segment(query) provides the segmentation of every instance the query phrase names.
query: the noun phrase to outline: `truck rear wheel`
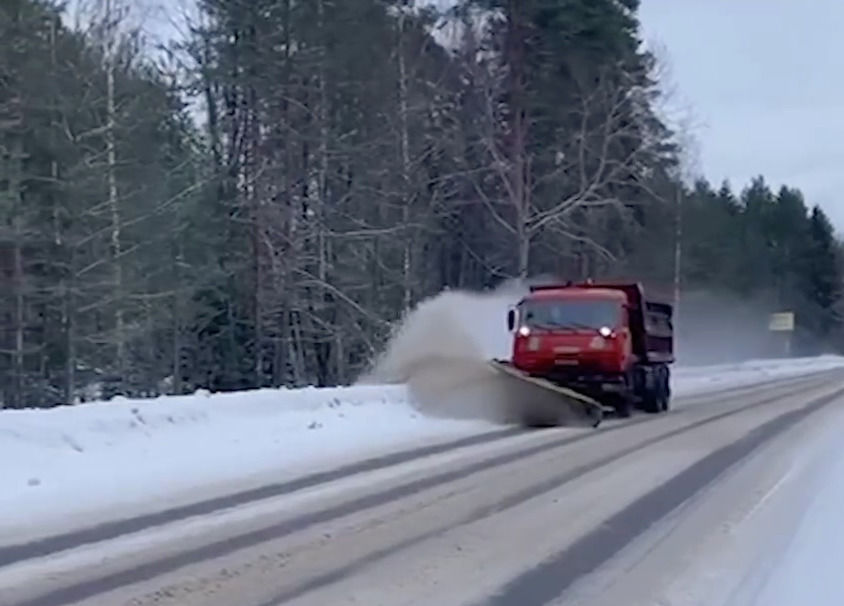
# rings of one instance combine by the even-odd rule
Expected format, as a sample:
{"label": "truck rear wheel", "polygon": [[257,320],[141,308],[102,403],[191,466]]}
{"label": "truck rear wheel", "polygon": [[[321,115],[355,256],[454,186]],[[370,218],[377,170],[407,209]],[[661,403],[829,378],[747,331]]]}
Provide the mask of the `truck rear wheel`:
{"label": "truck rear wheel", "polygon": [[670,371],[668,366],[660,366],[660,384],[662,395],[661,399],[662,405],[661,412],[667,412],[670,408],[671,391],[670,380]]}
{"label": "truck rear wheel", "polygon": [[657,366],[653,372],[651,386],[645,393],[643,400],[643,407],[646,412],[653,414],[657,414],[665,412],[669,410],[670,390],[670,378],[667,366]]}
{"label": "truck rear wheel", "polygon": [[665,410],[663,398],[661,396],[661,390],[657,385],[655,388],[649,391],[643,403],[643,407],[645,411],[651,414],[657,414]]}

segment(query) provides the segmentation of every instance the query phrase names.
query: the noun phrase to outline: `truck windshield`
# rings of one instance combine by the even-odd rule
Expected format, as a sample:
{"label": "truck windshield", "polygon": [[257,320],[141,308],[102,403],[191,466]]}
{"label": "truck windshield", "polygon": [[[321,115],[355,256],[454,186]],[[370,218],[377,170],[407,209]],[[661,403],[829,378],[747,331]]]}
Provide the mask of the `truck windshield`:
{"label": "truck windshield", "polygon": [[521,315],[523,319],[523,324],[533,328],[564,329],[593,329],[597,330],[603,327],[613,328],[617,327],[620,316],[620,303],[613,301],[589,300],[549,300],[547,301],[525,301],[521,307]]}

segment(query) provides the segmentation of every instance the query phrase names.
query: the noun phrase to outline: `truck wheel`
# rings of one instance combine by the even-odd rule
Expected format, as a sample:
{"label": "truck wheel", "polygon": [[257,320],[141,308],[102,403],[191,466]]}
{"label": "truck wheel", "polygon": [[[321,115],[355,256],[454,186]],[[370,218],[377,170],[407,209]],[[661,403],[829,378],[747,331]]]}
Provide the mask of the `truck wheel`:
{"label": "truck wheel", "polygon": [[632,416],[633,410],[633,403],[630,398],[625,397],[621,397],[614,403],[614,407],[617,415],[622,418],[628,418]]}
{"label": "truck wheel", "polygon": [[655,398],[654,403],[654,413],[658,414],[667,412],[669,408],[668,398],[665,393],[663,389],[659,389],[658,394]]}
{"label": "truck wheel", "polygon": [[647,397],[643,403],[643,407],[646,412],[652,414],[658,414],[664,410],[663,398],[661,396],[661,389],[658,387],[648,393]]}
{"label": "truck wheel", "polygon": [[671,389],[670,380],[670,369],[666,366],[661,367],[661,379],[660,383],[662,395],[662,412],[666,412],[670,410]]}
{"label": "truck wheel", "polygon": [[643,403],[643,407],[645,411],[651,414],[659,414],[667,411],[669,407],[670,389],[667,367],[661,366],[654,369],[652,388],[646,392]]}

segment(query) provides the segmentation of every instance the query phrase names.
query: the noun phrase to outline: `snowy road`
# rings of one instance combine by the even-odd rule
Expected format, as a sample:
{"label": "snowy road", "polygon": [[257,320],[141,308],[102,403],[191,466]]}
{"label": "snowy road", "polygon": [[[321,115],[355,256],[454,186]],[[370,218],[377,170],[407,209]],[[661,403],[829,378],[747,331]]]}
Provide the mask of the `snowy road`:
{"label": "snowy road", "polygon": [[[787,547],[794,536],[810,538],[819,533],[806,512],[831,508],[836,496],[818,492],[841,455],[830,456],[844,426],[844,375],[839,369],[812,376],[783,378],[763,384],[679,396],[670,415],[608,421],[597,430],[497,431],[454,438],[455,442],[364,462],[339,472],[275,484],[221,501],[217,496],[192,509],[183,507],[30,542],[0,542],[0,602],[3,606],[106,605],[251,606],[349,604],[525,605],[537,604],[786,604],[789,589],[771,584],[771,571],[801,571],[811,564],[811,549],[798,541],[795,550]],[[797,602],[824,603],[800,592]]]}

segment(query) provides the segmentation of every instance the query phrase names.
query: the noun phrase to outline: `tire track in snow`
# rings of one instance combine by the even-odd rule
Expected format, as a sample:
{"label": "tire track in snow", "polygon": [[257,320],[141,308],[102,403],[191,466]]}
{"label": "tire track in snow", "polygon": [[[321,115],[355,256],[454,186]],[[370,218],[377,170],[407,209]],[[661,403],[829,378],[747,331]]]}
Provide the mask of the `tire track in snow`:
{"label": "tire track in snow", "polygon": [[296,478],[288,481],[271,484],[156,512],[113,521],[23,543],[0,546],[0,568],[23,561],[47,556],[67,550],[112,539],[195,517],[203,516],[270,498],[282,496],[335,481],[339,479],[409,462],[421,458],[498,441],[525,434],[530,430],[519,428],[507,428],[433,445],[377,456],[336,468]]}
{"label": "tire track in snow", "polygon": [[[185,566],[219,557],[269,541],[281,538],[308,527],[318,525],[394,502],[501,466],[572,445],[587,439],[665,417],[643,416],[544,443],[493,456],[458,468],[411,481],[326,508],[299,516],[240,535],[211,543],[142,564],[136,567],[77,583],[16,604],[14,606],[53,606],[85,600],[136,583],[149,580]],[[817,375],[799,382],[793,389],[782,391],[783,385],[766,384],[757,388],[761,392],[776,391],[771,395],[761,396],[743,405],[713,414],[639,441],[635,445],[554,477],[497,503],[482,507],[469,518],[455,525],[443,528],[442,533],[459,525],[506,510],[630,455],[659,443],[733,416],[803,393],[806,384],[818,381]],[[310,582],[285,592],[280,601],[291,599],[317,588]],[[401,550],[423,540],[425,536],[401,544]],[[331,572],[332,581],[345,576],[348,571]],[[387,549],[381,555],[386,558],[397,550]],[[723,396],[713,400],[722,405],[728,401]],[[523,431],[510,429],[498,433],[510,432],[514,435]],[[743,393],[736,399],[745,400],[748,394]]]}
{"label": "tire track in snow", "polygon": [[561,597],[574,582],[597,569],[649,528],[710,485],[723,473],[762,446],[806,418],[837,401],[844,395],[844,388],[815,399],[799,409],[788,411],[762,424],[741,438],[707,455],[660,486],[644,495],[602,523],[575,543],[540,565],[520,575],[505,585],[491,598],[482,602],[480,606],[503,606],[513,604],[528,606],[543,606]]}
{"label": "tire track in snow", "polygon": [[[332,469],[197,502],[91,526],[34,540],[0,546],[0,568],[24,561],[51,555],[75,548],[102,542],[169,524],[222,511],[316,487],[339,479],[370,472],[461,449],[502,441],[538,430],[513,427],[441,443],[377,456]],[[677,397],[677,402],[702,403],[721,398],[743,397],[747,392],[777,390],[792,384],[809,383],[820,375],[836,372],[824,371],[815,375],[805,375],[777,380],[755,385],[746,385],[720,389],[716,391]],[[650,420],[650,415],[616,422],[596,430],[562,439],[557,445],[563,446],[591,435]]]}

